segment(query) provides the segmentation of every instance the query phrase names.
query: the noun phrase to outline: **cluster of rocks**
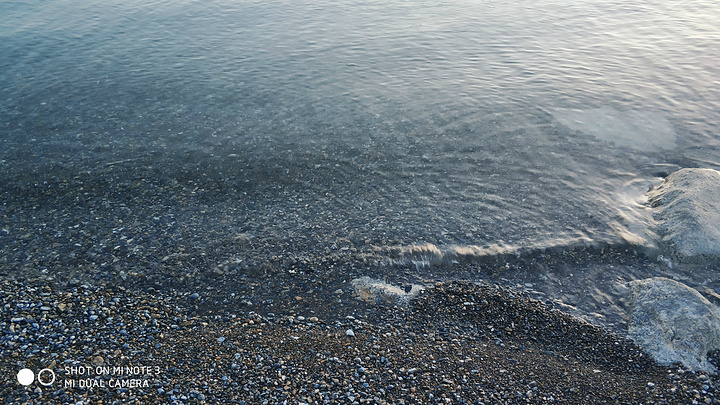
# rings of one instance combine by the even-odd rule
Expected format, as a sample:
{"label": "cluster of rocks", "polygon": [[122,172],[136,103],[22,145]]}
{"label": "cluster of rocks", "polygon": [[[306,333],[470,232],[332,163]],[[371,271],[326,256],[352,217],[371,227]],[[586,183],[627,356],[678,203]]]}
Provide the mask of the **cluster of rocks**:
{"label": "cluster of rocks", "polygon": [[[629,336],[661,364],[681,363],[689,369],[717,373],[716,354],[720,349],[720,308],[710,302],[697,291],[680,282],[660,277],[631,282],[631,320]],[[680,263],[717,262],[720,257],[720,172],[710,169],[682,169],[669,175],[663,183],[647,192],[656,224],[655,231],[659,237],[658,244],[665,256],[661,258],[671,267],[673,262]]]}

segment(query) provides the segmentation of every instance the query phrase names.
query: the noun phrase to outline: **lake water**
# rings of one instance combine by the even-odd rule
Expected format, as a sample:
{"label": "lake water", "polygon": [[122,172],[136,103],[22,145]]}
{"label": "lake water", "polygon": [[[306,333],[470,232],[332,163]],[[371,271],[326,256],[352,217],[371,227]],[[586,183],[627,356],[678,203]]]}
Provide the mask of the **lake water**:
{"label": "lake water", "polygon": [[3,267],[32,267],[47,274],[69,266],[97,278],[123,276],[180,258],[191,278],[236,264],[235,278],[272,262],[282,272],[325,255],[364,254],[390,264],[412,254],[417,268],[433,263],[429,255],[490,255],[556,247],[652,245],[643,193],[679,167],[720,168],[720,8],[717,1],[618,0],[296,1],[123,1],[89,2],[53,1],[7,1],[0,3],[0,217]]}

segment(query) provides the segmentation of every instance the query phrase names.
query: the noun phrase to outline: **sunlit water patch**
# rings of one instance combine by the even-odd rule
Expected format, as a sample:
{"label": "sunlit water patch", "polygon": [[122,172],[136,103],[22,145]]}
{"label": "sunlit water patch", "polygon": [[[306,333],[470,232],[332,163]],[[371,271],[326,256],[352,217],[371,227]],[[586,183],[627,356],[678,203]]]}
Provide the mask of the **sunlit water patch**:
{"label": "sunlit water patch", "polygon": [[672,149],[677,146],[676,140],[677,136],[672,126],[663,114],[650,111],[618,111],[607,108],[599,108],[590,110],[559,110],[553,113],[559,122],[574,130],[595,136],[599,139],[610,142],[618,146],[627,147],[646,152]]}

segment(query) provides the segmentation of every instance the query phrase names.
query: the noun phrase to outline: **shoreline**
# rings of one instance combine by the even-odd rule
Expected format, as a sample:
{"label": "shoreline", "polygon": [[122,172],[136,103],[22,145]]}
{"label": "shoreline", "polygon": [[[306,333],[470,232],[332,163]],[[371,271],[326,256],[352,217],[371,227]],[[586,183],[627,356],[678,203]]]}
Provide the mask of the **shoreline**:
{"label": "shoreline", "polygon": [[[306,255],[301,258],[279,255],[268,258],[266,262],[249,269],[227,261],[205,267],[187,264],[204,257],[196,253],[180,259],[169,259],[154,267],[140,267],[134,271],[126,267],[91,269],[86,265],[76,267],[72,265],[40,269],[36,266],[3,266],[0,275],[30,286],[47,286],[61,291],[87,285],[126,289],[144,294],[164,294],[173,298],[195,315],[241,312],[256,312],[264,316],[268,314],[317,316],[327,318],[342,318],[348,315],[374,317],[385,303],[378,305],[357,300],[352,281],[364,277],[379,279],[399,288],[410,285],[429,287],[437,283],[465,281],[483,284],[494,284],[520,291],[545,304],[621,335],[626,334],[631,310],[628,305],[628,282],[653,277],[665,277],[680,281],[697,290],[711,302],[720,305],[720,298],[715,291],[720,288],[713,283],[716,263],[668,265],[660,260],[653,260],[636,247],[629,245],[559,247],[529,251],[514,256],[508,255],[469,257],[458,263],[444,263],[418,267],[414,263],[382,265],[382,257],[363,252],[334,251],[328,254]],[[227,251],[219,250],[216,254],[222,256]]]}
{"label": "shoreline", "polygon": [[[346,210],[355,198],[343,198],[340,208],[335,204],[345,185],[336,194],[307,190],[281,176],[269,183],[257,182],[263,173],[244,174],[248,188],[238,178],[219,183],[189,168],[168,179],[120,162],[98,173],[83,173],[76,177],[58,175],[41,184],[16,178],[2,188],[8,197],[0,239],[0,273],[3,278],[2,347],[4,392],[10,403],[101,402],[188,403],[275,402],[386,403],[484,402],[489,403],[614,403],[715,401],[717,377],[657,366],[624,336],[629,323],[628,281],[662,276],[683,282],[718,304],[716,264],[676,264],[652,257],[641,247],[599,238],[591,245],[574,245],[465,254],[460,243],[475,243],[451,217],[441,215],[431,222],[416,221],[415,211],[401,209],[408,199],[393,208],[376,205],[359,187],[357,197],[366,204]],[[118,388],[107,373],[84,381],[97,387],[81,387],[82,376],[62,375],[78,384],[50,390],[36,384],[23,389],[14,378],[22,366],[38,371],[53,367],[141,367],[149,361],[164,369],[150,380],[125,378]],[[391,302],[370,303],[357,299],[352,281],[364,277],[381,280],[400,290],[416,285],[427,289],[406,306]],[[491,301],[495,304],[481,309],[463,303]],[[438,251],[438,258],[423,256]]]}

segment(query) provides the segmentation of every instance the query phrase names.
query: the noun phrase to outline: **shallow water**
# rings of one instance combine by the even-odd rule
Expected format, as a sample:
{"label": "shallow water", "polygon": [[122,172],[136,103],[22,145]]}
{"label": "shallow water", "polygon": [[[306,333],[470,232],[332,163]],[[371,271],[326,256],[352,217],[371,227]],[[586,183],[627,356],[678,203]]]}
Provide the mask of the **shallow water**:
{"label": "shallow water", "polygon": [[272,1],[135,1],[91,3],[54,0],[40,3],[16,1],[0,4],[0,159],[4,267],[31,266],[52,273],[63,263],[72,263],[81,273],[135,271],[172,256],[191,255],[192,270],[242,262],[246,273],[279,255],[297,262],[329,252],[386,252],[430,243],[441,252],[464,251],[481,256],[576,245],[653,245],[643,192],[679,167],[720,167],[720,53],[719,3],[699,0],[676,4],[665,1],[468,1],[442,2]]}

